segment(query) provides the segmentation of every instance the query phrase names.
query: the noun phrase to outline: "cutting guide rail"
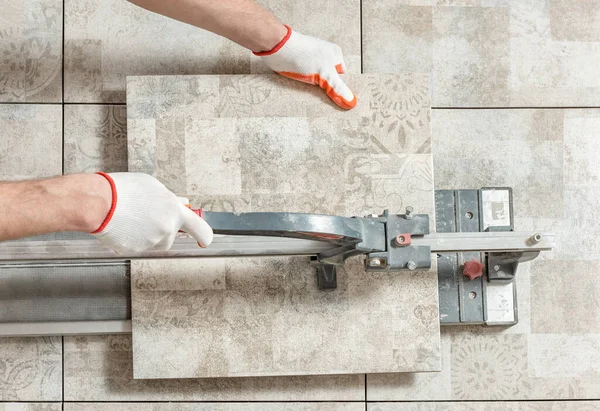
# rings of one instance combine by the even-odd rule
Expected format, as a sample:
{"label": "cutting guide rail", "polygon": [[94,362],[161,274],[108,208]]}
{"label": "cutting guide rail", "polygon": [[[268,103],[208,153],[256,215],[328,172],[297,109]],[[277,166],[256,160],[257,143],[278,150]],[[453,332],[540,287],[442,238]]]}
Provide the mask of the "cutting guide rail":
{"label": "cutting guide rail", "polygon": [[[92,236],[78,233],[63,233],[0,243],[0,275],[7,286],[0,297],[0,336],[126,333],[131,329],[130,272],[129,260],[142,259],[277,256],[307,256],[316,269],[318,287],[323,290],[337,288],[337,267],[351,256],[364,255],[365,273],[386,271],[390,275],[402,275],[401,270],[429,269],[434,258],[438,261],[439,278],[441,288],[446,275],[460,281],[458,288],[440,289],[440,314],[447,315],[446,307],[459,307],[460,320],[447,321],[450,317],[441,318],[442,323],[482,323],[479,313],[476,320],[465,315],[471,312],[468,304],[479,301],[467,299],[476,283],[496,292],[495,301],[505,301],[505,289],[511,289],[512,280],[518,263],[534,258],[542,251],[551,250],[555,244],[554,234],[542,232],[513,232],[500,227],[500,223],[512,225],[512,215],[505,222],[503,210],[510,210],[510,200],[500,208],[498,200],[486,201],[487,196],[498,192],[481,191],[480,207],[492,206],[473,212],[477,202],[461,204],[465,193],[457,193],[456,208],[451,203],[447,218],[439,213],[436,223],[438,233],[430,233],[430,219],[428,214],[414,214],[410,206],[404,214],[383,214],[351,218],[334,216],[293,213],[234,213],[205,212],[204,217],[217,235],[208,248],[200,248],[194,239],[184,234],[178,236],[171,250],[118,255]],[[497,270],[491,273],[484,269],[484,277],[471,282],[463,276],[464,255],[482,256],[480,261],[485,264],[484,255],[489,255],[487,266]],[[483,216],[481,230],[450,230],[439,232],[445,222],[466,214],[466,219],[473,222],[478,215]],[[455,263],[443,266],[440,256],[459,255]],[[496,227],[485,227],[485,221],[493,221]]]}

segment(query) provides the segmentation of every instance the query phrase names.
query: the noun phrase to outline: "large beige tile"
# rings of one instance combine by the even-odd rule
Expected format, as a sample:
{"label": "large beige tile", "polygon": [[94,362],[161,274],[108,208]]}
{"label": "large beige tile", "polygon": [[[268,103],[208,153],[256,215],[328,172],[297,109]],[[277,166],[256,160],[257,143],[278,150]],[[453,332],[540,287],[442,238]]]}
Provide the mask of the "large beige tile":
{"label": "large beige tile", "polygon": [[116,172],[127,171],[127,133],[126,110],[125,106],[113,105],[66,105],[64,116],[65,121],[64,130],[64,170],[65,174],[84,172]]}
{"label": "large beige tile", "polygon": [[[354,215],[390,208],[393,213],[411,204],[420,212],[433,212],[427,77],[409,74],[397,76],[346,76],[347,81],[363,94],[357,108],[347,113],[327,103],[319,91],[300,83],[287,85],[279,76],[134,77],[128,80],[129,171],[153,172],[166,186],[200,206],[205,198],[227,196],[250,200],[250,211],[273,210],[273,196],[285,196],[284,210]],[[436,278],[433,272],[393,276],[365,274],[361,260],[352,260],[339,272],[339,289],[326,293],[317,290],[315,272],[305,258],[229,260],[216,267],[186,265],[190,273],[210,272],[216,279],[208,284],[188,284],[185,290],[175,283],[163,290],[148,288],[165,272],[182,271],[181,263],[133,263],[133,312],[134,374],[136,378],[179,378],[264,375],[292,375],[433,370],[439,369],[439,339]],[[355,159],[360,157],[363,165],[356,166]],[[345,341],[332,346],[328,341]]]}
{"label": "large beige tile", "polygon": [[0,140],[0,153],[2,160],[0,164],[0,179],[11,180],[17,180],[47,177],[62,174],[62,109],[60,105],[56,105],[2,104],[0,108],[0,129],[2,133]]}
{"label": "large beige tile", "polygon": [[101,404],[69,403],[65,404],[65,411],[80,411],[84,410],[97,411],[123,411],[127,410],[138,411],[234,411],[313,411],[364,411],[364,403],[339,402],[327,403],[292,403],[288,402],[284,403],[179,403],[175,404],[163,403],[150,403],[123,403]]}
{"label": "large beige tile", "polygon": [[[48,337],[44,338],[0,338],[0,401],[61,401],[62,379],[61,372],[62,356],[61,341],[60,337]],[[13,405],[9,405],[7,409],[12,410]],[[37,408],[22,408],[26,410]]]}
{"label": "large beige tile", "polygon": [[[65,5],[65,101],[70,102],[125,102],[125,76],[134,75],[232,74],[244,74],[266,72],[262,62],[249,51],[219,36],[147,11],[123,0],[66,0]],[[338,43],[345,52],[350,72],[360,72],[360,9],[358,0],[340,0],[332,1],[320,0],[308,9],[301,1],[283,2],[271,0],[261,0],[262,5],[274,12],[282,21],[304,33]],[[318,9],[319,14],[309,12]]]}
{"label": "large beige tile", "polygon": [[509,402],[429,402],[410,403],[406,402],[386,403],[373,403],[368,405],[368,411],[581,411],[595,411],[600,410],[600,405],[594,401],[547,401],[525,402],[514,402]]}
{"label": "large beige tile", "polygon": [[569,2],[564,0],[536,1],[502,0],[444,0],[386,1],[368,0],[363,2],[363,64],[365,73],[389,73],[411,71],[432,72],[432,105],[436,107],[468,107],[587,106],[598,106],[600,81],[593,68],[600,57],[600,33],[599,28],[600,5],[594,1]]}
{"label": "large beige tile", "polygon": [[334,376],[245,378],[166,380],[134,380],[130,336],[114,336],[65,337],[65,401],[304,401],[356,401],[364,400],[364,375]]}
{"label": "large beige tile", "polygon": [[483,186],[508,185],[514,188],[515,224],[517,230],[551,231],[556,233],[557,247],[551,252],[543,253],[538,259],[521,265],[517,274],[519,325],[505,329],[472,327],[446,328],[442,336],[450,339],[450,349],[442,353],[443,374],[449,375],[446,379],[434,378],[422,373],[396,375],[368,376],[368,400],[426,401],[431,400],[506,400],[593,399],[600,395],[600,364],[597,353],[600,318],[594,313],[600,294],[600,285],[596,279],[600,245],[600,218],[597,205],[600,198],[594,154],[600,149],[594,143],[594,131],[600,110],[553,109],[549,110],[522,110],[434,110],[432,124],[435,177],[437,188],[479,188]]}
{"label": "large beige tile", "polygon": [[1,0],[0,5],[0,57],[0,102],[62,102],[62,92],[61,88],[63,4],[61,0]]}

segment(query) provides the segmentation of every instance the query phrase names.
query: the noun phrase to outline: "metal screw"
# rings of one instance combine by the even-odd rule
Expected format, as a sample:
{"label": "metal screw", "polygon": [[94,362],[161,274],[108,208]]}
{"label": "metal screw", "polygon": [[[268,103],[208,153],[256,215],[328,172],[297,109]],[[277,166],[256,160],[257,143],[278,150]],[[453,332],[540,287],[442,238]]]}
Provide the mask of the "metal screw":
{"label": "metal screw", "polygon": [[405,244],[406,238],[404,236],[398,235],[395,239],[395,244],[398,246],[404,246]]}
{"label": "metal screw", "polygon": [[407,206],[405,210],[405,219],[412,219],[412,214],[414,210],[412,206]]}
{"label": "metal screw", "polygon": [[415,262],[413,261],[408,261],[406,266],[410,271],[411,269],[411,271],[416,269],[416,267],[417,267]]}
{"label": "metal screw", "polygon": [[379,259],[371,259],[368,264],[369,264],[370,267],[377,267],[381,266],[381,260]]}
{"label": "metal screw", "polygon": [[542,238],[543,238],[541,234],[537,233],[531,237],[531,241],[535,244],[537,244],[541,242]]}
{"label": "metal screw", "polygon": [[499,265],[495,265],[494,268],[495,271],[499,271],[500,270],[500,266]]}

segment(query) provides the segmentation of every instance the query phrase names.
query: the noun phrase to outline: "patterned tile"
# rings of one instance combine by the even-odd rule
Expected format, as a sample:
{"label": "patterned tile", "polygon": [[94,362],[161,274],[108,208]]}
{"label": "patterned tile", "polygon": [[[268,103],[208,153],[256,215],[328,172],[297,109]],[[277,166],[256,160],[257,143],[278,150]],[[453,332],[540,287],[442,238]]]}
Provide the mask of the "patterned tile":
{"label": "patterned tile", "polygon": [[[65,101],[72,102],[125,103],[125,76],[134,75],[232,74],[244,74],[266,72],[262,62],[249,51],[219,36],[147,11],[123,0],[65,0]],[[316,17],[300,1],[282,2],[271,0],[261,0],[261,4],[272,11],[283,21],[304,33],[337,42],[345,52],[350,72],[360,72],[360,0],[338,0],[334,1],[318,0],[312,7],[320,11]]]}
{"label": "patterned tile", "polygon": [[43,102],[60,102],[62,98],[61,84],[62,54],[62,2],[58,0],[0,0],[0,7],[1,12],[0,17],[0,102],[28,102],[32,103]]}
{"label": "patterned tile", "polygon": [[443,351],[442,366],[447,378],[418,374],[368,376],[368,399],[373,400],[425,401],[430,400],[498,400],[595,399],[600,395],[600,365],[598,354],[600,318],[595,310],[600,297],[600,285],[597,280],[600,242],[596,233],[600,231],[600,217],[597,206],[600,196],[594,155],[598,154],[594,131],[600,110],[553,109],[548,110],[433,110],[432,126],[436,188],[476,188],[499,185],[513,186],[514,191],[515,225],[518,230],[535,230],[556,232],[558,247],[533,261],[520,266],[517,278],[519,325],[505,329],[472,327],[448,328],[441,336],[450,339],[450,352]]}
{"label": "patterned tile", "polygon": [[445,402],[429,403],[425,402],[415,403],[373,403],[368,405],[368,411],[581,411],[595,411],[600,410],[600,404],[594,401],[538,401],[536,402]]}
{"label": "patterned tile", "polygon": [[[395,213],[410,204],[421,212],[433,212],[428,77],[417,75],[370,76],[350,75],[345,78],[363,97],[353,112],[344,112],[328,104],[320,91],[300,83],[289,85],[280,76],[248,76],[138,77],[128,79],[129,170],[151,172],[176,193],[195,199],[214,196],[240,199],[244,211],[281,210],[354,215],[389,208]],[[213,268],[174,262],[176,272],[188,270],[183,279],[206,270],[216,277],[208,284],[171,284],[165,289],[151,289],[146,285],[159,286],[163,272],[170,272],[163,263],[133,263],[134,372],[135,378],[159,378],[346,373],[419,370],[436,370],[439,366],[439,337],[436,280],[432,272],[398,276],[365,275],[361,261],[353,260],[339,273],[339,289],[328,294],[317,290],[314,269],[302,258],[284,259],[232,260]],[[348,342],[342,348],[325,343],[332,340]],[[198,360],[189,362],[190,351]]]}
{"label": "patterned tile", "polygon": [[333,376],[244,378],[181,380],[134,380],[131,345],[131,336],[93,336],[65,337],[65,401],[304,401],[357,401],[364,400],[364,375]]}
{"label": "patterned tile", "polygon": [[600,57],[599,3],[591,0],[577,2],[576,6],[565,0],[533,1],[502,0],[424,0],[391,1],[365,0],[363,4],[363,63],[365,73],[432,72],[432,106],[437,107],[599,106],[600,80],[592,68]]}
{"label": "patterned tile", "polygon": [[546,260],[538,262],[532,266],[531,277],[531,299],[533,303],[531,311],[532,332],[543,334],[571,334],[600,333],[600,314],[596,308],[598,301],[597,290],[600,290],[600,280],[597,275],[599,263],[597,260],[585,261]]}
{"label": "patterned tile", "polygon": [[0,109],[0,130],[2,130],[2,137],[0,141],[0,154],[3,158],[0,162],[0,179],[11,180],[17,180],[46,177],[62,174],[62,109],[60,105],[25,105],[1,104]]}
{"label": "patterned tile", "polygon": [[[62,387],[61,366],[62,354],[60,337],[47,337],[43,338],[0,338],[0,401],[60,401]],[[33,409],[37,411],[37,408],[23,408],[28,410]],[[42,408],[44,411],[48,408]]]}
{"label": "patterned tile", "polygon": [[99,171],[112,172],[127,171],[127,135],[126,110],[125,106],[107,105],[68,105],[64,106],[65,114],[64,147],[64,170],[66,174],[82,172],[95,172]]}

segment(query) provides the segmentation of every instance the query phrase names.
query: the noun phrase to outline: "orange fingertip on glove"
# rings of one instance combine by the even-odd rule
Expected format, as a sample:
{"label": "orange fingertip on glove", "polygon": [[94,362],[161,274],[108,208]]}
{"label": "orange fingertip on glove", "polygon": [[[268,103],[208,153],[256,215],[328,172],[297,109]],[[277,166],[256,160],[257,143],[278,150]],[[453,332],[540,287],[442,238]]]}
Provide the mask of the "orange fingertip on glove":
{"label": "orange fingertip on glove", "polygon": [[321,87],[335,104],[344,109],[351,109],[357,105],[357,98],[343,81],[339,75],[345,73],[345,65],[341,48],[334,44],[293,31],[290,27],[286,26],[288,34],[272,49],[265,52],[255,52],[254,54],[262,58],[266,65],[280,75],[299,81]]}

